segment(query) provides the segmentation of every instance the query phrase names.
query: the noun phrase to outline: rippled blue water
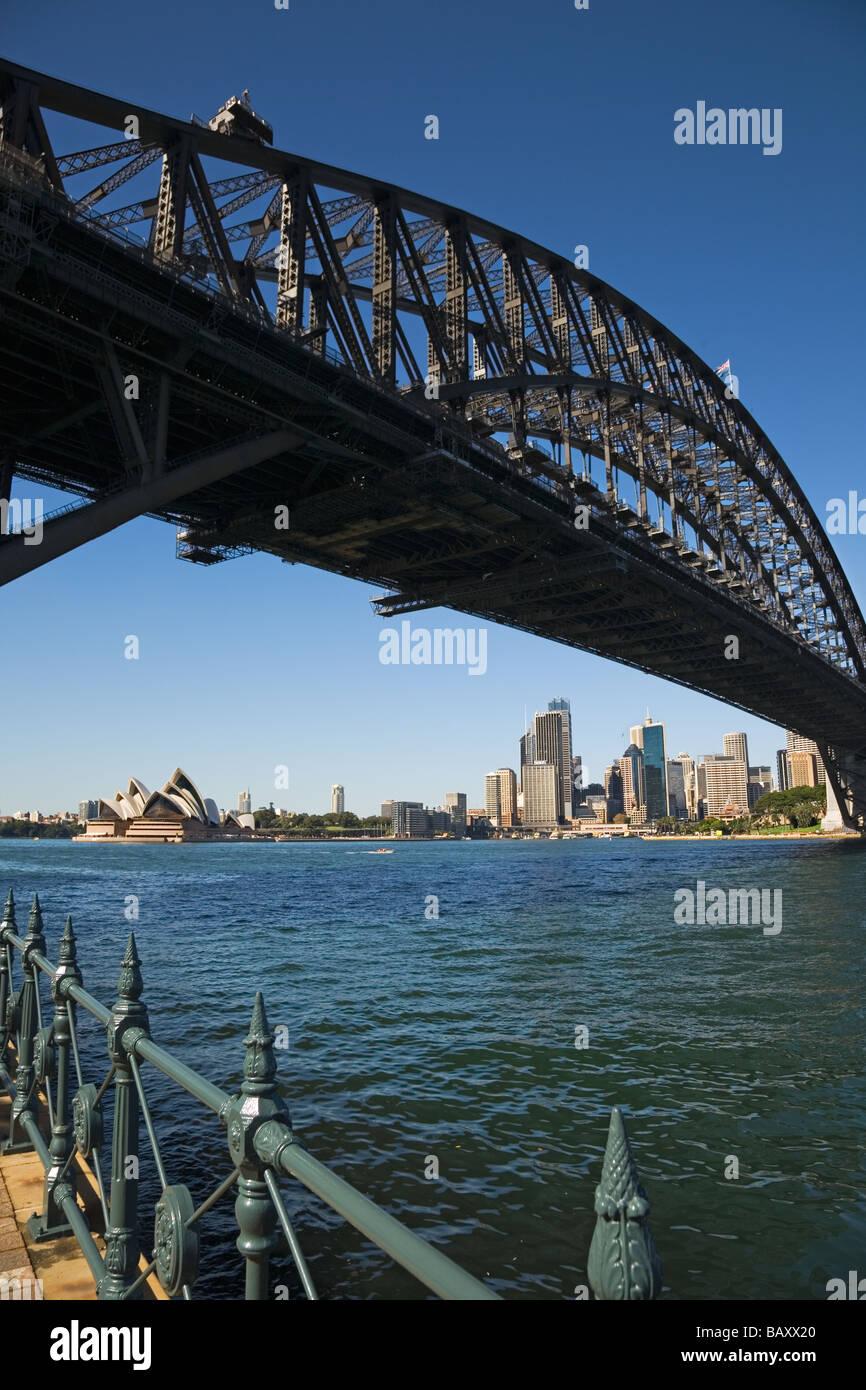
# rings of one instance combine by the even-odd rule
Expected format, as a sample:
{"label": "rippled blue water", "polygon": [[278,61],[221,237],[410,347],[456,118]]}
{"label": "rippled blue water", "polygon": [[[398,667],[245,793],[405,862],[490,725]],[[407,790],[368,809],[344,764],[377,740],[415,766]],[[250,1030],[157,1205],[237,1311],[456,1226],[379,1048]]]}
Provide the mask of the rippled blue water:
{"label": "rippled blue water", "polygon": [[[666,1297],[707,1299],[824,1298],[827,1279],[866,1269],[864,1025],[864,851],[851,843],[472,842],[400,844],[392,855],[374,855],[363,845],[98,846],[0,841],[0,892],[14,886],[22,927],[30,894],[39,891],[53,960],[64,915],[72,912],[86,987],[110,1004],[129,923],[123,917],[128,894],[140,898],[136,931],[154,1037],[219,1085],[237,1088],[254,991],[263,989],[271,1025],[288,1027],[291,1047],[277,1054],[297,1137],[313,1154],[507,1297],[566,1299],[584,1282],[609,1108],[621,1104],[652,1209],[651,1224],[663,1263]],[[322,1297],[422,1298],[426,1291],[302,1189],[288,1184],[289,1206]],[[215,1120],[152,1073],[147,1078],[169,1175],[203,1198],[228,1170],[224,1131]],[[702,880],[712,886],[782,888],[783,930],[768,937],[760,926],[692,927],[674,924],[674,891]],[[242,1280],[230,1200],[206,1220],[205,1265],[196,1296],[241,1297]],[[101,1081],[106,1069],[104,1037],[84,1023],[87,1078]],[[156,1192],[150,1161],[143,1166],[148,1211]],[[578,1024],[589,1027],[589,1048],[573,1046]],[[282,1263],[273,1278],[296,1288],[293,1272]],[[439,918],[424,917],[429,894],[439,897]],[[723,1176],[730,1155],[740,1162],[737,1181]],[[439,1179],[423,1176],[430,1155],[438,1158]]]}

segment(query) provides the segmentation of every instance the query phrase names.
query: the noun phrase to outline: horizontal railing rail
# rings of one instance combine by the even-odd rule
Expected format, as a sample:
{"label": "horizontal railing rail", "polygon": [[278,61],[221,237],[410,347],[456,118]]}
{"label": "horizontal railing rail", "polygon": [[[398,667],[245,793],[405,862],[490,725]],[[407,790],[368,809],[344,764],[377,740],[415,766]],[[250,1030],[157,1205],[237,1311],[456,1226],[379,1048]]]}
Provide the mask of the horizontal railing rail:
{"label": "horizontal railing rail", "polygon": [[[290,1254],[307,1299],[319,1297],[278,1184],[281,1177],[295,1178],[441,1299],[499,1300],[499,1295],[321,1163],[295,1140],[288,1108],[279,1093],[274,1042],[261,993],[257,993],[247,1036],[240,1094],[232,1094],[209,1081],[151,1039],[139,955],[131,932],[122,961],[116,1001],[109,1009],[84,988],[71,919],[67,917],[56,966],[47,956],[40,901],[34,896],[25,936],[19,935],[11,890],[0,925],[0,1083],[11,1099],[8,1134],[0,1153],[34,1150],[44,1170],[42,1211],[28,1221],[30,1239],[37,1243],[73,1234],[89,1267],[99,1300],[137,1299],[154,1273],[167,1297],[189,1299],[200,1265],[200,1219],[236,1185],[237,1248],[245,1262],[245,1298],[267,1300],[273,1256]],[[638,1178],[620,1110],[614,1108],[596,1206],[597,1221],[589,1256],[589,1281],[598,1299],[655,1298],[661,1289],[661,1269],[646,1219],[649,1207]],[[198,1207],[187,1185],[169,1183],[142,1077],[142,1064],[147,1064],[216,1115],[226,1130],[231,1169]],[[79,1007],[104,1027],[110,1066],[102,1084],[84,1083],[76,1017]],[[156,1204],[153,1240],[143,1256],[139,1202],[139,1139],[143,1122],[162,1191]],[[105,1248],[103,1254],[78,1199],[75,1180],[87,1170],[91,1168],[101,1207]],[[101,1156],[104,1149],[103,1100],[110,1086],[114,1091],[110,1184],[106,1187]],[[51,1023],[43,1022],[40,976],[48,976],[54,1009]],[[21,953],[22,984],[13,989],[13,952]],[[47,1143],[40,1124],[40,1107],[46,1108],[50,1136]]]}

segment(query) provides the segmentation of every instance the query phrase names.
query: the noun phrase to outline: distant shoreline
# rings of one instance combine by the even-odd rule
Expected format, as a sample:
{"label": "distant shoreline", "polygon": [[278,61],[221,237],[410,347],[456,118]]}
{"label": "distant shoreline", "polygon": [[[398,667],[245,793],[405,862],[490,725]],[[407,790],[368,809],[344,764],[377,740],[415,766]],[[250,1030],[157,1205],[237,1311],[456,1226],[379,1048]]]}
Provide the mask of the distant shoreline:
{"label": "distant shoreline", "polygon": [[363,844],[396,846],[410,844],[512,843],[531,841],[535,843],[571,843],[591,841],[607,841],[640,840],[655,844],[673,843],[721,843],[733,841],[771,842],[796,840],[828,843],[843,840],[860,841],[864,838],[854,831],[804,832],[793,831],[775,834],[686,835],[647,835],[633,832],[628,835],[581,834],[577,836],[559,837],[514,836],[474,840],[471,836],[461,840],[420,837],[408,837],[392,840],[387,837],[278,837],[263,835],[235,839],[153,841],[128,840],[124,837],[96,837],[76,836],[67,838],[55,837],[15,837],[18,842],[28,843],[53,841],[58,843],[102,845],[142,844],[161,847],[166,844],[186,845],[265,844]]}

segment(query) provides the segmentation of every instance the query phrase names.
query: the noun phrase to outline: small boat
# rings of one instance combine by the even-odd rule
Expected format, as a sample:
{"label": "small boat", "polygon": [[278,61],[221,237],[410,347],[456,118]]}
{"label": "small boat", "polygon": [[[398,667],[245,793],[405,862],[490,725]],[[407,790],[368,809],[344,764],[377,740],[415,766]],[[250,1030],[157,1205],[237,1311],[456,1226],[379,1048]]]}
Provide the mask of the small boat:
{"label": "small boat", "polygon": [[394,853],[394,849],[384,848],[385,847],[372,851],[377,854],[390,854]]}

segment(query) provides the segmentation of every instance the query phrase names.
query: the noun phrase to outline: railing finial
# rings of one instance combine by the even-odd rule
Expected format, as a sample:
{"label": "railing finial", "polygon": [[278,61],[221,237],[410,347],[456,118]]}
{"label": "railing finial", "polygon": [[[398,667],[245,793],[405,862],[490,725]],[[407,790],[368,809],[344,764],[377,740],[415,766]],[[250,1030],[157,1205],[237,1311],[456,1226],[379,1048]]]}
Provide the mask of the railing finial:
{"label": "railing finial", "polygon": [[596,1225],[589,1251],[588,1274],[591,1287],[598,1300],[648,1300],[657,1298],[662,1288],[661,1264],[647,1221],[650,1208],[646,1193],[641,1184],[620,1107],[613,1107],[600,1183],[595,1194]]}
{"label": "railing finial", "polygon": [[7,895],[3,913],[2,925],[15,925],[15,907],[13,890],[10,888]]}
{"label": "railing finial", "polygon": [[141,960],[138,956],[134,933],[130,931],[125,952],[121,965],[121,971],[118,984],[118,999],[134,1002],[140,999],[143,989],[143,980],[140,968]]}
{"label": "railing finial", "polygon": [[73,928],[71,916],[67,915],[62,935],[60,940],[59,955],[59,965],[64,966],[77,964],[77,951],[76,940]]}
{"label": "railing finial", "polygon": [[31,951],[34,949],[44,951],[45,947],[44,927],[38,894],[34,894],[33,901],[29,912],[26,937],[27,945]]}
{"label": "railing finial", "polygon": [[269,1027],[262,992],[257,991],[248,1032],[244,1040],[246,1050],[243,1068],[245,1081],[241,1090],[246,1094],[262,1094],[276,1089],[274,1082],[277,1072],[276,1062],[273,1049],[274,1035]]}

